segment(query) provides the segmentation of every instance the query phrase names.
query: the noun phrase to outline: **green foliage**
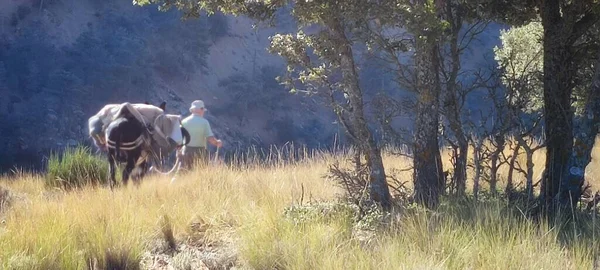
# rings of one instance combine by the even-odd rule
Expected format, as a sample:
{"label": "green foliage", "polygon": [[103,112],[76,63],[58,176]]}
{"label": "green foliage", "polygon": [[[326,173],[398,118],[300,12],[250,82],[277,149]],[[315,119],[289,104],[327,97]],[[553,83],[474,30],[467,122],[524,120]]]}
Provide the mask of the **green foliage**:
{"label": "green foliage", "polygon": [[508,30],[500,30],[500,39],[502,43],[502,48],[495,47],[494,51],[496,55],[495,58],[500,64],[506,68],[511,67],[505,72],[513,74],[519,72],[528,74],[532,73],[541,72],[543,67],[542,50],[543,27],[541,23],[536,21],[520,27],[513,27]]}
{"label": "green foliage", "polygon": [[473,11],[481,18],[486,18],[511,25],[517,26],[521,26],[528,23],[532,20],[539,18],[538,12],[540,11],[540,5],[541,1],[531,0],[461,0],[460,2],[464,3],[468,8],[468,9]]}
{"label": "green foliage", "polygon": [[183,12],[184,18],[195,18],[199,17],[204,13],[213,14],[217,12],[222,12],[227,14],[240,15],[245,15],[253,18],[265,20],[272,17],[277,8],[287,3],[287,0],[269,0],[257,1],[235,0],[203,0],[199,1],[179,0],[132,0],[133,4],[136,5],[142,6],[150,4],[158,4],[161,11],[166,11],[175,8]]}
{"label": "green foliage", "polygon": [[543,83],[542,79],[543,67],[543,49],[542,45],[543,31],[543,25],[539,22],[533,22],[519,27],[512,27],[507,30],[501,30],[500,37],[502,43],[502,47],[494,46],[495,59],[498,63],[503,74],[502,79],[503,84],[507,87],[508,95],[510,104],[518,107],[528,112],[541,110],[543,103]]}
{"label": "green foliage", "polygon": [[342,200],[334,202],[324,202],[312,203],[301,205],[293,205],[284,209],[284,217],[295,226],[310,226],[317,223],[326,224],[333,222],[341,222],[347,226],[357,230],[363,230],[374,231],[382,228],[383,225],[389,224],[390,213],[382,210],[382,208],[373,203],[360,206],[347,200]]}
{"label": "green foliage", "polygon": [[284,217],[296,225],[301,225],[307,223],[321,222],[326,223],[336,220],[343,219],[350,222],[357,213],[358,212],[355,206],[347,203],[313,203],[315,204],[299,205],[292,205],[284,210]]}
{"label": "green foliage", "polygon": [[[296,93],[300,91],[307,94],[312,94],[316,93],[323,87],[335,83],[329,81],[329,77],[333,72],[339,68],[339,61],[336,55],[336,50],[331,46],[332,40],[328,34],[323,32],[319,35],[309,36],[302,31],[298,31],[297,35],[287,34],[276,34],[270,38],[271,42],[269,51],[278,55],[285,59],[288,65],[286,76],[281,80],[286,87],[290,88],[292,93]],[[311,51],[323,60],[329,60],[322,64],[312,62],[307,51]]]}
{"label": "green foliage", "polygon": [[108,164],[107,160],[92,154],[90,148],[79,146],[75,148],[67,148],[61,155],[52,154],[47,163],[47,172],[45,178],[46,186],[52,188],[60,188],[66,190],[76,189],[88,186],[94,186],[106,184],[108,179]]}
{"label": "green foliage", "polygon": [[[544,56],[543,49],[543,36],[544,32],[543,25],[537,20],[521,26],[514,26],[507,30],[501,30],[500,34],[501,46],[494,46],[495,58],[502,72],[502,82],[507,87],[510,104],[519,108],[526,112],[540,111],[543,106],[543,60]],[[573,106],[577,114],[582,113],[594,70],[594,62],[597,57],[597,52],[594,48],[599,44],[596,37],[600,27],[595,26],[577,42],[576,46],[582,48],[573,60],[577,66],[577,70],[574,83],[573,95],[575,99]]]}

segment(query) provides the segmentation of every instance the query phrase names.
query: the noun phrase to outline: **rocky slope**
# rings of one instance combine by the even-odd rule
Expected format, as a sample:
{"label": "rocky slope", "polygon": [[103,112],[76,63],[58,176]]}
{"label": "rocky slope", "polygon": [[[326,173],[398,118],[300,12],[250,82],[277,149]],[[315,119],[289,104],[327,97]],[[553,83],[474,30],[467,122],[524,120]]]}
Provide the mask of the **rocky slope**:
{"label": "rocky slope", "polygon": [[132,6],[130,1],[66,0],[49,0],[41,1],[12,0],[0,2],[0,124],[2,128],[0,135],[0,163],[5,170],[11,166],[39,165],[50,150],[89,141],[86,131],[86,119],[108,103],[149,101],[156,104],[167,100],[167,112],[188,115],[187,109],[193,99],[203,99],[209,108],[209,118],[217,135],[224,139],[227,149],[246,146],[251,143],[260,145],[279,144],[292,140],[312,146],[332,143],[335,127],[330,126],[334,118],[326,109],[314,102],[288,93],[274,79],[282,70],[282,60],[264,50],[274,29],[255,31],[247,19],[218,16],[182,22],[177,12],[158,12],[155,6],[143,7]]}

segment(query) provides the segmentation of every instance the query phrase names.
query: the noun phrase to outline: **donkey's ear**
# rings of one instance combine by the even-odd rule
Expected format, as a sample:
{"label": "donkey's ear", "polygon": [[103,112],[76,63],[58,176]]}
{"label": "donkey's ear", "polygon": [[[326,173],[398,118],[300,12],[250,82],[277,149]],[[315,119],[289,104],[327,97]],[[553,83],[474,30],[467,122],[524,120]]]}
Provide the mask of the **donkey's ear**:
{"label": "donkey's ear", "polygon": [[159,105],[159,109],[160,107],[164,112],[166,109],[166,101],[164,101]]}

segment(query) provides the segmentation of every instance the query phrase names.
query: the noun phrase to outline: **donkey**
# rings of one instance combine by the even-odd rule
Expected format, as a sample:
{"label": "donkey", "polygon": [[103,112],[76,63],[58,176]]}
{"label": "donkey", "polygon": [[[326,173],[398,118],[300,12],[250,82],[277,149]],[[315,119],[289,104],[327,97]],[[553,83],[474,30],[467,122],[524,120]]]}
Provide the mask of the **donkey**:
{"label": "donkey", "polygon": [[174,115],[164,114],[157,116],[153,123],[144,126],[133,114],[128,107],[123,107],[108,126],[105,131],[106,145],[108,151],[109,173],[109,180],[111,188],[116,184],[115,173],[116,163],[125,163],[126,165],[123,171],[123,184],[127,184],[129,178],[132,172],[135,167],[141,167],[141,172],[137,175],[132,178],[137,184],[148,170],[148,163],[152,161],[159,163],[161,154],[169,154],[174,150],[186,144],[190,141],[189,133],[180,124],[181,115]]}
{"label": "donkey", "polygon": [[88,125],[89,135],[98,149],[102,151],[107,151],[106,142],[104,136],[104,132],[106,128],[116,117],[125,106],[130,110],[135,109],[137,113],[136,117],[138,120],[142,120],[148,124],[153,123],[158,116],[164,114],[166,107],[166,102],[163,101],[158,107],[150,104],[147,101],[143,103],[134,103],[132,104],[127,102],[122,104],[107,104],[99,111],[94,115],[88,119]]}

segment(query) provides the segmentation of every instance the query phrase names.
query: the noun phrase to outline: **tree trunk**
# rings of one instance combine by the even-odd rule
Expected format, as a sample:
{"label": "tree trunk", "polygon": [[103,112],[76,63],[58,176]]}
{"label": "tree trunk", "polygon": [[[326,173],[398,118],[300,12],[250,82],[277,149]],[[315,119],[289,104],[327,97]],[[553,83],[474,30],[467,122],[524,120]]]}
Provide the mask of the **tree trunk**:
{"label": "tree trunk", "polygon": [[526,159],[526,192],[529,200],[533,200],[533,168],[534,170],[533,156],[535,152],[535,150],[540,148],[533,149],[531,148],[523,138],[524,137],[517,137],[518,144],[522,146],[525,153]]}
{"label": "tree trunk", "polygon": [[561,15],[560,0],[545,0],[542,6],[542,21],[544,29],[544,37],[543,41],[544,53],[543,67],[544,75],[543,79],[544,89],[544,104],[546,147],[546,163],[545,167],[546,173],[542,188],[542,197],[548,205],[559,192],[561,177],[568,174],[567,163],[572,152],[573,141],[572,120],[573,112],[571,106],[573,71],[572,59],[573,55],[571,45],[568,40],[568,31],[565,31],[566,27],[564,19]]}
{"label": "tree trunk", "polygon": [[[457,195],[461,196],[465,194],[467,173],[468,142],[463,129],[456,104],[456,97],[453,93],[448,93],[446,105],[446,117],[449,123],[449,126],[456,138],[457,146],[457,150],[454,154],[455,162],[453,165],[453,175],[452,177],[453,189]],[[453,87],[448,86],[448,91],[451,92]]]}
{"label": "tree trunk", "polygon": [[513,151],[510,161],[509,169],[507,177],[507,182],[505,190],[505,194],[509,194],[514,190],[513,179],[515,164],[518,157],[519,151],[521,147],[521,143],[517,141],[517,144]]}
{"label": "tree trunk", "polygon": [[459,151],[457,155],[456,163],[454,168],[454,172],[453,179],[456,186],[456,191],[457,195],[461,196],[465,194],[466,187],[467,171],[468,146],[468,142],[462,138],[459,142]]}
{"label": "tree trunk", "polygon": [[600,122],[600,52],[596,66],[596,70],[588,94],[588,98],[584,110],[583,116],[578,124],[578,131],[575,136],[574,152],[568,160],[566,168],[563,172],[562,180],[560,184],[560,192],[557,197],[561,206],[567,206],[574,210],[581,197],[583,184],[585,179],[585,170],[591,159],[591,153],[599,130]]}
{"label": "tree trunk", "polygon": [[497,189],[497,173],[499,168],[498,163],[498,156],[493,154],[490,159],[490,174],[489,185],[490,191],[493,195],[497,193],[496,187]]}
{"label": "tree trunk", "polygon": [[454,15],[452,1],[446,1],[446,18],[451,22],[450,47],[450,74],[446,83],[446,92],[444,105],[446,110],[446,117],[449,123],[450,128],[456,138],[458,149],[456,156],[456,161],[453,170],[454,172],[452,182],[454,186],[453,188],[457,195],[461,196],[465,194],[466,184],[466,176],[468,142],[464,131],[460,114],[460,108],[458,104],[460,103],[460,97],[458,91],[457,82],[458,74],[460,70],[460,55],[458,38],[462,27],[462,17],[458,12]]}
{"label": "tree trunk", "polygon": [[473,194],[476,201],[478,199],[478,195],[482,170],[481,159],[481,151],[483,143],[483,140],[478,139],[475,143],[474,145],[473,154],[473,163],[475,169],[473,183]]}
{"label": "tree trunk", "polygon": [[455,92],[457,87],[448,85],[447,90],[448,91],[445,104],[446,108],[446,117],[449,123],[450,128],[456,138],[458,149],[455,156],[456,160],[453,170],[454,171],[453,178],[454,188],[457,195],[464,195],[466,186],[466,175],[468,143],[462,124],[459,113],[459,109],[457,105],[458,99],[457,95]]}
{"label": "tree trunk", "polygon": [[494,149],[490,158],[491,163],[490,172],[490,190],[492,194],[496,194],[497,192],[498,172],[500,165],[498,161],[499,161],[500,154],[504,149],[505,140],[504,139],[504,134],[500,135],[502,136],[496,136],[495,141],[495,145],[496,149]]}
{"label": "tree trunk", "polygon": [[360,147],[356,142],[352,142],[356,149],[355,150],[355,152],[353,158],[354,159],[355,171],[358,172],[362,169],[361,158],[362,154],[361,152]]}
{"label": "tree trunk", "polygon": [[364,154],[369,171],[370,191],[371,198],[375,201],[381,204],[384,209],[389,210],[391,207],[391,198],[380,151],[374,140],[373,136],[369,129],[364,116],[363,101],[362,93],[359,82],[359,78],[354,61],[351,43],[347,38],[342,24],[337,18],[333,18],[329,21],[330,33],[337,43],[339,51],[343,85],[350,105],[350,111],[349,116],[352,130],[349,131],[360,151]]}
{"label": "tree trunk", "polygon": [[413,148],[414,158],[413,157],[414,177],[414,198],[416,202],[431,208],[436,207],[439,203],[439,197],[442,193],[444,189],[443,171],[438,139],[439,119],[439,98],[441,90],[439,74],[439,57],[438,42],[436,38],[436,34],[430,33],[414,33],[416,37],[415,59],[416,69],[416,86],[418,93],[416,121],[415,122],[415,136]]}
{"label": "tree trunk", "polygon": [[527,172],[526,181],[526,186],[528,198],[530,200],[534,199],[533,198],[533,168],[534,170],[533,156],[534,152],[529,146],[525,145],[526,161]]}

